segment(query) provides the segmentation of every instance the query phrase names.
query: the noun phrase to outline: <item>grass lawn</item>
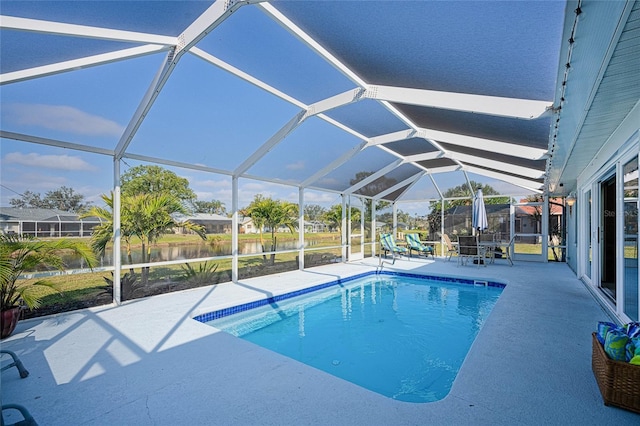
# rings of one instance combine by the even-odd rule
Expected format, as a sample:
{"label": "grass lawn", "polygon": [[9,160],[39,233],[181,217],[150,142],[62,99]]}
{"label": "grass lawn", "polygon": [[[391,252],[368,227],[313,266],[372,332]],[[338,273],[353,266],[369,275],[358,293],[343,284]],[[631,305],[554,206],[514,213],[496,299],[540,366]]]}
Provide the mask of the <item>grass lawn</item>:
{"label": "grass lawn", "polygon": [[[111,303],[112,299],[111,292],[106,290],[109,286],[106,280],[112,278],[111,272],[94,272],[80,274],[58,275],[46,279],[59,291],[46,287],[38,287],[37,292],[42,298],[41,306],[37,309],[25,311],[24,317],[34,317],[105,304]],[[142,285],[140,267],[133,271],[137,278],[134,284],[133,298],[174,291],[222,282],[231,281],[231,259],[221,259],[207,262],[185,260],[185,264],[155,266],[150,267],[146,284]],[[245,278],[298,269],[297,252],[277,254],[272,265],[268,254],[266,262],[262,255],[258,255],[239,258],[239,278]],[[313,234],[314,246],[305,253],[305,262],[307,266],[314,264],[328,263],[341,254],[341,249],[322,249],[326,247],[339,245],[339,233],[319,233]],[[232,235],[211,235],[206,243],[194,235],[178,235],[170,234],[161,238],[157,245],[176,245],[229,243]],[[279,241],[297,241],[298,233],[278,233],[277,237]],[[240,234],[238,240],[248,242],[259,241],[259,234]],[[193,273],[199,277],[187,276],[186,263],[190,264]],[[141,249],[140,241],[133,241],[132,251]],[[265,246],[270,246],[270,234],[265,236]],[[30,285],[35,279],[23,280],[23,285]],[[128,268],[123,267],[122,274],[130,272]],[[130,293],[122,289],[123,296]],[[87,238],[81,240],[88,242]]]}

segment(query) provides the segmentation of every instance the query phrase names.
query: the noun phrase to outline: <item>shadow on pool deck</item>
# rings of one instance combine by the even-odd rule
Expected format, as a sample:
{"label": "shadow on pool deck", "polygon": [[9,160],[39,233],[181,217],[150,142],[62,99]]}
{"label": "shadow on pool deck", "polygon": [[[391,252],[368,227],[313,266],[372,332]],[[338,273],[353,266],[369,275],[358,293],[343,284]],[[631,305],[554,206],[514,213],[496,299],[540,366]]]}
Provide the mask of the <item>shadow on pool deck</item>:
{"label": "shadow on pool deck", "polygon": [[[436,261],[412,258],[383,269],[498,280],[508,284],[469,352],[449,395],[439,402],[416,404],[395,401],[192,320],[195,315],[324,282],[375,269],[374,259],[351,264],[337,264],[242,281],[242,285],[224,284],[157,296],[116,307],[111,306],[22,321],[13,336],[2,341],[2,348],[16,351],[31,374],[21,380],[15,368],[2,372],[2,402],[24,404],[41,425],[84,424],[143,424],[281,425],[285,424],[360,425],[441,424],[507,425],[520,424],[638,424],[640,416],[620,409],[604,406],[591,370],[591,334],[598,321],[610,318],[565,264],[516,263],[513,267],[500,263],[486,267],[458,266],[439,257]],[[10,424],[21,418],[17,415],[5,418]],[[10,361],[2,357],[2,366]]]}

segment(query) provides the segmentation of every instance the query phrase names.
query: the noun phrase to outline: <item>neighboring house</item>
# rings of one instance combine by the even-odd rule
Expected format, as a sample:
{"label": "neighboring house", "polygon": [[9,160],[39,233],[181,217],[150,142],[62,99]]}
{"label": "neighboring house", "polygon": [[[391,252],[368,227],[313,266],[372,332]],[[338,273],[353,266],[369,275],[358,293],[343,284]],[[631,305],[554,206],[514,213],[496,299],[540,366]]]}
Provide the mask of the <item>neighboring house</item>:
{"label": "neighboring house", "polygon": [[[312,233],[325,232],[329,231],[329,226],[322,222],[318,221],[304,221],[304,225],[305,233]],[[257,233],[260,231],[258,227],[256,227],[252,219],[246,216],[240,223],[239,228],[241,233],[249,234],[253,233]],[[277,232],[289,232],[289,228],[285,226],[282,226],[277,229]],[[271,232],[270,228],[264,226],[263,232]]]}
{"label": "neighboring house", "polygon": [[[517,206],[515,210],[515,229],[516,233],[541,233],[541,206]],[[562,222],[563,208],[561,199],[551,198],[549,204],[549,234],[557,233],[562,227]]]}
{"label": "neighboring house", "polygon": [[42,237],[86,237],[91,236],[94,227],[98,226],[102,221],[96,217],[91,217],[80,219],[77,213],[69,212],[55,209],[29,208],[0,207],[0,228],[4,234],[16,234],[25,236]]}
{"label": "neighboring house", "polygon": [[[218,214],[196,213],[190,215],[176,214],[172,217],[177,221],[181,222],[188,221],[203,226],[207,234],[227,234],[232,232],[232,219]],[[185,230],[183,227],[176,231],[180,233],[189,233],[190,231]]]}
{"label": "neighboring house", "polygon": [[254,234],[259,232],[260,230],[254,223],[252,218],[248,217],[245,217],[240,220],[239,229],[239,233],[248,234]]}
{"label": "neighboring house", "polygon": [[[523,205],[517,205],[514,212],[514,229],[517,234],[542,234],[542,222],[541,206]],[[488,232],[498,235],[502,239],[507,241],[510,237],[510,204],[485,204],[489,225]],[[452,207],[445,212],[445,233],[466,235],[472,232],[472,205]],[[562,228],[563,214],[562,199],[552,198],[549,204],[549,234],[559,233]],[[523,242],[538,243],[539,237],[533,236],[529,237],[522,237],[519,241]],[[527,200],[521,200],[524,204]]]}
{"label": "neighboring house", "polygon": [[304,221],[304,227],[305,233],[311,233],[328,232],[329,230],[329,226],[323,222],[315,220],[316,221]]}

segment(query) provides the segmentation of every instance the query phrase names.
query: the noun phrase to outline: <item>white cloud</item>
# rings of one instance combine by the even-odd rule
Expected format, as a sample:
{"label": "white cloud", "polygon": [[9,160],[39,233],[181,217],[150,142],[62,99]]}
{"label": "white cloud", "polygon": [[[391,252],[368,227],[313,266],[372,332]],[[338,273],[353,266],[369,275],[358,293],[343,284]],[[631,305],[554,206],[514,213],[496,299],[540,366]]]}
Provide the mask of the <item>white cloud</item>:
{"label": "white cloud", "polygon": [[21,193],[27,190],[34,192],[41,192],[59,188],[61,186],[69,186],[70,182],[64,176],[52,176],[43,174],[36,172],[31,173],[27,172],[19,173],[17,171],[11,179],[3,179],[3,184],[16,191]]}
{"label": "white cloud", "polygon": [[210,200],[214,198],[213,193],[211,192],[194,191],[198,200],[201,201],[206,201]]}
{"label": "white cloud", "polygon": [[247,192],[262,193],[266,196],[267,195],[263,192],[268,192],[267,187],[267,185],[263,183],[254,181],[255,182],[246,183],[240,186],[239,190],[241,191],[239,192]]}
{"label": "white cloud", "polygon": [[332,187],[339,185],[341,182],[337,179],[335,178],[325,177],[321,179],[317,182],[321,185],[324,185]]}
{"label": "white cloud", "polygon": [[231,188],[231,181],[229,180],[202,180],[200,181],[194,181],[193,180],[192,185],[200,187],[209,188]]}
{"label": "white cloud", "polygon": [[7,153],[3,159],[3,163],[10,164],[16,164],[36,168],[43,168],[64,170],[71,171],[93,171],[97,168],[85,161],[80,157],[67,155],[44,155],[36,153],[32,153],[24,154],[19,152]]}
{"label": "white cloud", "polygon": [[342,201],[341,200],[338,194],[332,193],[323,193],[313,191],[315,192],[305,192],[304,199],[306,204],[336,204]]}
{"label": "white cloud", "polygon": [[[224,189],[217,192],[217,196],[216,198],[220,200],[230,200],[232,199],[232,192],[231,188],[227,189]],[[231,201],[229,201],[230,204]]]}
{"label": "white cloud", "polygon": [[218,200],[228,205],[228,208],[231,204],[231,189],[227,190],[213,191],[200,191],[196,190],[194,191],[199,201],[205,201]]}
{"label": "white cloud", "polygon": [[301,170],[305,168],[305,162],[302,160],[301,160],[294,163],[287,164],[285,167],[286,169],[291,170]]}
{"label": "white cloud", "polygon": [[90,114],[73,107],[62,105],[28,104],[9,104],[4,107],[7,115],[4,119],[8,121],[13,121],[17,124],[36,126],[58,131],[70,132],[74,134],[98,136],[119,136],[124,132],[124,127],[113,121],[102,117]]}

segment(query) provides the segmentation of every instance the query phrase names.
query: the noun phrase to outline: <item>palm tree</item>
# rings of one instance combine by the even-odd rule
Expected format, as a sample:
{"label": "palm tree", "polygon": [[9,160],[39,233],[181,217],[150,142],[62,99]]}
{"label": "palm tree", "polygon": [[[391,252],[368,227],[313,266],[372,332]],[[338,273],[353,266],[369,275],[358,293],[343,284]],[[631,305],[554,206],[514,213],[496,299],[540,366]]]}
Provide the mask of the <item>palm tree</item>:
{"label": "palm tree", "polygon": [[[91,241],[91,245],[94,252],[102,256],[107,246],[113,239],[114,230],[113,227],[113,192],[110,195],[102,194],[101,197],[107,208],[103,207],[94,206],[84,214],[79,217],[84,218],[88,216],[100,218],[101,224],[93,229]],[[131,239],[133,235],[129,221],[124,217],[130,210],[122,208],[121,211],[121,222],[120,231],[121,239],[125,244],[128,262],[131,264],[133,263],[131,248]],[[121,198],[121,203],[127,199],[126,195]]]}
{"label": "palm tree", "polygon": [[[186,213],[185,207],[174,195],[157,193],[148,193],[135,195],[122,195],[120,214],[121,218],[120,233],[126,247],[128,261],[132,264],[131,245],[133,237],[138,237],[141,243],[141,263],[149,263],[151,256],[151,245],[157,241],[163,235],[172,232],[174,228],[179,227],[195,232],[204,240],[206,237],[205,228],[189,221],[178,222],[172,215],[176,213]],[[113,240],[113,193],[108,196],[103,194],[102,198],[108,208],[93,207],[82,217],[95,216],[103,220],[102,224],[95,228],[92,237],[92,247],[98,254],[104,254],[107,244]],[[148,281],[149,267],[144,267],[142,271],[142,282],[144,286]]]}
{"label": "palm tree", "polygon": [[[298,205],[284,201],[274,200],[270,198],[264,198],[261,194],[257,194],[249,206],[240,212],[245,216],[251,217],[255,225],[259,230],[261,246],[265,252],[263,233],[263,228],[269,228],[271,232],[271,247],[269,251],[276,251],[276,230],[281,227],[287,227],[292,234],[297,227]],[[270,255],[270,264],[274,264],[275,260],[275,252]],[[266,262],[266,255],[262,255],[265,262]]]}
{"label": "palm tree", "polygon": [[42,295],[38,288],[46,287],[58,290],[48,279],[40,279],[26,283],[18,283],[21,275],[27,272],[34,272],[40,268],[51,268],[63,270],[65,266],[62,256],[64,251],[70,251],[85,261],[88,267],[92,268],[96,261],[94,254],[85,243],[67,239],[45,240],[40,240],[9,234],[0,234],[0,301],[2,311],[18,306],[21,300],[28,308],[33,309],[40,306]]}
{"label": "palm tree", "polygon": [[[323,219],[328,222],[331,228],[334,228],[341,232],[342,222],[342,204],[335,204],[323,215]],[[351,207],[351,218],[352,222],[360,222],[360,210],[355,207]]]}

